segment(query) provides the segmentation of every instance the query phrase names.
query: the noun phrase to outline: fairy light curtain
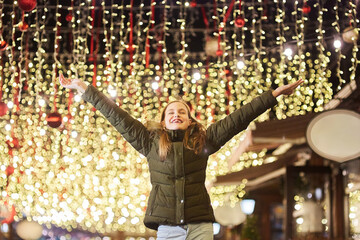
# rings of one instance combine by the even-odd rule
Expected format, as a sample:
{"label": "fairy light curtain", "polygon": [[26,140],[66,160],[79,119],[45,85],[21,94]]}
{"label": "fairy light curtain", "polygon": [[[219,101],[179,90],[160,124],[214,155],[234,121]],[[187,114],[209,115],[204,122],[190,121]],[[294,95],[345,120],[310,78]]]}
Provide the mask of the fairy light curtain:
{"label": "fairy light curtain", "polygon": [[[305,82],[292,97],[279,99],[279,105],[256,120],[261,121],[271,118],[284,118],[300,114],[322,111],[323,107],[344,84],[354,80],[358,61],[357,41],[359,20],[355,1],[299,1],[214,0],[210,1],[140,0],[99,1],[57,0],[0,0],[0,183],[1,203],[16,208],[15,220],[19,220],[23,215],[40,223],[57,225],[70,230],[77,227],[102,233],[114,231],[145,232],[142,220],[150,187],[146,160],[132,149],[105,119],[74,92],[62,88],[57,81],[59,73],[74,78],[81,78],[96,86],[134,116],[142,121],[156,118],[159,110],[169,100],[181,96],[189,103],[194,114],[205,126],[227,114],[267,90],[303,78]],[[244,153],[239,161],[228,170],[227,159],[241,140],[240,136],[235,138],[210,159],[208,170],[208,186],[216,176],[262,163],[267,151]],[[210,193],[215,207],[221,205],[228,196],[233,204],[243,197],[246,180],[240,186],[212,187]],[[351,34],[343,44],[348,50],[333,46],[334,39],[341,39],[345,30]]]}

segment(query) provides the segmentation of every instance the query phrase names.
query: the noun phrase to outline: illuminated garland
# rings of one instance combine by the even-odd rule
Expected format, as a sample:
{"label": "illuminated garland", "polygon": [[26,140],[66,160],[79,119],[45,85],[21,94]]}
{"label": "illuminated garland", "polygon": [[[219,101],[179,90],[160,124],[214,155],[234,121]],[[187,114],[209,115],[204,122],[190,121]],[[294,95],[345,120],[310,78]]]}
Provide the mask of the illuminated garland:
{"label": "illuminated garland", "polygon": [[357,191],[350,191],[349,194],[349,217],[351,232],[352,235],[353,233],[353,236],[359,236],[360,234],[360,226],[359,222],[360,214],[359,216],[360,198],[360,191],[356,190]]}
{"label": "illuminated garland", "polygon": [[[357,39],[353,38],[352,40],[354,47],[353,45],[352,52],[352,56],[351,60],[352,66],[349,70],[351,73],[350,77],[350,81],[356,80],[355,79],[355,75],[359,57],[357,57],[358,50]],[[359,30],[357,27],[360,21],[359,20],[357,17],[356,4],[355,2],[351,1],[349,1],[349,6],[350,6],[348,14],[350,21],[350,26],[353,27],[354,31],[358,34],[359,34]]]}
{"label": "illuminated garland", "polygon": [[[0,118],[0,166],[0,189],[2,198],[15,206],[17,211],[16,221],[23,215],[48,225],[53,224],[69,229],[79,227],[86,230],[102,232],[123,231],[145,233],[145,228],[142,223],[150,187],[148,169],[146,159],[139,155],[101,115],[88,104],[84,103],[78,94],[58,86],[57,77],[60,72],[72,78],[81,78],[97,87],[133,116],[143,122],[158,118],[159,111],[168,101],[181,96],[190,103],[194,115],[204,126],[221,119],[228,113],[248,102],[268,89],[294,81],[301,77],[306,79],[305,84],[296,91],[293,97],[280,98],[279,103],[273,111],[278,119],[323,110],[323,106],[332,99],[332,90],[329,82],[330,70],[326,70],[329,63],[330,52],[324,49],[323,28],[319,27],[316,44],[319,50],[314,54],[313,49],[303,46],[290,59],[283,54],[290,28],[286,24],[286,11],[283,1],[276,1],[276,45],[268,49],[265,44],[269,39],[265,32],[265,5],[260,1],[253,1],[251,6],[236,0],[232,17],[244,17],[244,26],[240,27],[232,20],[224,21],[228,8],[226,0],[217,1],[216,14],[213,18],[224,54],[213,58],[188,53],[189,25],[188,12],[196,9],[177,0],[174,9],[165,1],[146,6],[141,2],[139,6],[132,8],[133,14],[141,13],[131,25],[128,19],[131,6],[117,5],[108,5],[95,6],[93,1],[78,2],[73,0],[71,6],[57,5],[55,9],[50,8],[47,1],[38,1],[38,7],[26,17],[35,21],[27,33],[18,34],[15,2],[12,6],[10,36],[13,41],[1,59],[2,101],[9,106],[9,112]],[[263,164],[266,151],[244,153],[229,171],[227,161],[232,151],[241,142],[239,134],[209,159],[206,182],[209,187],[216,176]],[[228,195],[233,204],[245,195],[246,179],[242,184],[235,186],[219,186],[209,189],[214,207],[221,206]],[[182,37],[174,54],[168,52],[169,36],[174,27],[173,16],[178,16],[176,27]],[[303,25],[307,19],[301,13],[298,18],[296,44],[299,48],[305,41]],[[159,39],[154,38],[154,8],[158,11],[164,11]],[[52,128],[47,121],[48,114],[55,111],[62,115],[60,128]],[[31,34],[36,46],[36,52],[27,52],[26,39]],[[356,73],[358,48],[354,46],[351,72]],[[157,44],[156,54],[149,54],[146,46],[147,40],[150,45]],[[54,11],[56,24],[51,32],[46,31]],[[269,117],[268,111],[256,120],[265,122]],[[56,39],[52,52],[48,52],[51,37]],[[60,19],[63,13],[67,14],[67,26]],[[64,30],[73,40],[65,43]],[[129,45],[129,33],[133,30],[133,43]],[[102,29],[100,33],[95,33],[93,28]],[[247,43],[251,43],[252,50],[247,50]],[[100,16],[95,20],[95,8]],[[18,110],[15,99],[20,99]],[[355,28],[358,20],[352,20]],[[131,62],[129,51],[133,53]],[[320,13],[318,23],[322,21]],[[324,11],[319,5],[319,12]]]}

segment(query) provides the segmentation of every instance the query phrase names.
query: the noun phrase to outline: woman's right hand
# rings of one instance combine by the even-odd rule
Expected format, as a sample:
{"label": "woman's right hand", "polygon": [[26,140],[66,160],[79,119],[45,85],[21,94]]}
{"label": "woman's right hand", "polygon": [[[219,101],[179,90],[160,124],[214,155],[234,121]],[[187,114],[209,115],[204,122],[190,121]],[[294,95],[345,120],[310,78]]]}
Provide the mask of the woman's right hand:
{"label": "woman's right hand", "polygon": [[87,87],[86,83],[83,81],[79,79],[75,79],[65,78],[62,73],[61,75],[60,73],[59,78],[60,84],[64,87],[70,89],[76,89],[82,93],[84,93]]}

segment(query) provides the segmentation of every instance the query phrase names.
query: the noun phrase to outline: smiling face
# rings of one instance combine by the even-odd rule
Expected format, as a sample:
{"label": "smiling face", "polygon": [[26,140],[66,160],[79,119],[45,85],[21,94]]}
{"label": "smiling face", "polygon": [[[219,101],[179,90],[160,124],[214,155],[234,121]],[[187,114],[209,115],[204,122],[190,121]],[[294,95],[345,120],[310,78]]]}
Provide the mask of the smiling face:
{"label": "smiling face", "polygon": [[175,102],[170,103],[166,108],[162,116],[162,120],[161,123],[167,128],[165,129],[174,130],[186,130],[189,126],[190,125],[192,120],[191,120],[188,108],[184,103],[179,101],[175,101]]}

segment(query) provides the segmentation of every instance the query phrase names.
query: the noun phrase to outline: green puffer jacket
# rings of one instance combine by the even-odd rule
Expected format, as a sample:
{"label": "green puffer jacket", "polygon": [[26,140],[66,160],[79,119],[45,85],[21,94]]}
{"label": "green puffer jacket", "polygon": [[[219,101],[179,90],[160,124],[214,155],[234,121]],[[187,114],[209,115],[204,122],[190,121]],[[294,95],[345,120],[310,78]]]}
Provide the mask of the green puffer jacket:
{"label": "green puffer jacket", "polygon": [[160,161],[158,153],[158,144],[159,136],[155,133],[151,133],[143,124],[132,117],[125,111],[120,108],[112,101],[94,87],[90,85],[82,96],[85,101],[89,102],[105,116],[110,122],[135,149],[146,157],[148,161],[152,188],[149,198],[144,223],[149,228],[156,230],[159,225],[180,225],[189,223],[212,222],[215,220],[209,196],[204,184],[206,175],[206,170],[208,157],[217,151],[229,140],[235,135],[246,128],[250,122],[269,108],[273,107],[277,102],[269,91],[256,98],[250,103],[235,111],[223,119],[209,126],[206,132],[206,142],[203,152],[197,155],[192,151],[184,147],[183,140],[184,130],[172,130],[168,132],[172,141],[172,148],[165,161]]}

